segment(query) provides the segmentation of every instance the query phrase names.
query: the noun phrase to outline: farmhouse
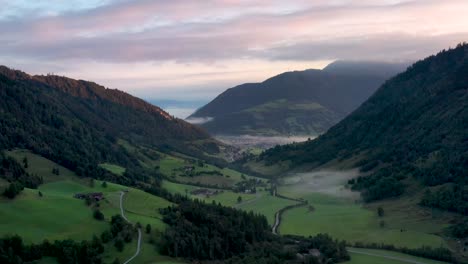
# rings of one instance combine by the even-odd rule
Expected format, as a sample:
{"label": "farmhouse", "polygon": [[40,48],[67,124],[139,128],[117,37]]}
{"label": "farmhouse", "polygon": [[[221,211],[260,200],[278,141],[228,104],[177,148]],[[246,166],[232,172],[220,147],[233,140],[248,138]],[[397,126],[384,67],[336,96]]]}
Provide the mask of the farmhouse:
{"label": "farmhouse", "polygon": [[94,199],[96,201],[102,201],[100,200],[104,199],[103,193],[99,192],[100,193],[88,193],[84,194],[82,193],[78,193],[74,195],[74,198],[81,199],[88,199],[86,198]]}
{"label": "farmhouse", "polygon": [[195,167],[191,165],[187,166],[184,166],[184,169],[185,173],[190,173],[194,171]]}
{"label": "farmhouse", "polygon": [[202,188],[198,189],[196,189],[192,191],[191,192],[192,195],[202,195],[208,197],[213,195],[217,195],[218,193],[218,191],[217,190],[213,190]]}

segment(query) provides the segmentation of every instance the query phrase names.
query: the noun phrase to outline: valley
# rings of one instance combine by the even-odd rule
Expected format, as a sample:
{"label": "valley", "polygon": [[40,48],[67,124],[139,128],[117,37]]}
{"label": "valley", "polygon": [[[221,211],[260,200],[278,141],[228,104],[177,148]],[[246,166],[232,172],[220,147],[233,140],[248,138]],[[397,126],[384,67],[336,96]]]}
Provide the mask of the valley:
{"label": "valley", "polygon": [[[282,264],[369,263],[378,264],[465,263],[468,259],[468,205],[466,175],[468,161],[466,76],[468,44],[460,44],[456,47],[415,63],[404,72],[385,81],[387,77],[396,74],[402,65],[334,62],[324,69],[284,73],[257,84],[245,84],[228,90],[192,116],[199,119],[218,113],[210,122],[198,126],[172,116],[161,109],[131,95],[90,82],[52,75],[32,75],[0,66],[0,263],[78,264],[159,263],[244,264],[263,263]],[[349,100],[336,100],[335,93],[357,96]]]}

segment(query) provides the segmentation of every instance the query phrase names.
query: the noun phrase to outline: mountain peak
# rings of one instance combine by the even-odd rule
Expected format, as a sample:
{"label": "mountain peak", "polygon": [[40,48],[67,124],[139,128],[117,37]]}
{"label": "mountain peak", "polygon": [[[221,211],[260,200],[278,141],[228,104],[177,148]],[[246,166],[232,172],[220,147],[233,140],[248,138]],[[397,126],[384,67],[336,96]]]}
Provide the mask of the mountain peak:
{"label": "mountain peak", "polygon": [[326,72],[338,74],[345,74],[349,75],[354,74],[364,74],[385,76],[392,75],[402,71],[409,66],[409,63],[396,63],[373,61],[338,60],[331,63],[324,68],[323,71]]}
{"label": "mountain peak", "polygon": [[21,71],[11,69],[5,66],[0,66],[0,75],[3,75],[12,80],[31,80],[36,81],[76,97],[94,100],[103,99],[149,113],[158,114],[168,120],[173,120],[174,118],[169,114],[160,108],[149,103],[141,99],[124,92],[117,89],[110,89],[92,82],[83,80],[78,80],[62,76],[54,75],[36,75],[32,76]]}

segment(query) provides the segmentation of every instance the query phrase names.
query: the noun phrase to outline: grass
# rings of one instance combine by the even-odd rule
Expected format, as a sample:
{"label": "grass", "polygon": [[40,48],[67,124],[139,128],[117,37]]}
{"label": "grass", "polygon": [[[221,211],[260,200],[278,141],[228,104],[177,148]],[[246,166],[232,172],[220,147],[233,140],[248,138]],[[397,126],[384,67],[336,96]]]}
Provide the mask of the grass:
{"label": "grass", "polygon": [[[175,181],[190,184],[197,184],[216,185],[221,188],[233,187],[235,183],[242,181],[242,173],[228,168],[221,168],[205,163],[201,167],[195,159],[179,153],[163,153],[156,150],[142,147],[135,147],[126,141],[120,140],[119,144],[129,151],[136,154],[142,166],[151,169],[158,168],[159,172]],[[186,166],[193,166],[193,174],[197,174],[192,177],[184,175]],[[212,175],[211,172],[217,172],[223,175]],[[255,178],[248,175],[245,175],[246,178]]]}
{"label": "grass", "polygon": [[[433,230],[420,230],[411,228],[411,225],[404,228],[397,222],[399,218],[387,216],[380,219],[374,211],[369,210],[361,205],[348,200],[336,198],[329,195],[314,193],[302,195],[315,209],[312,213],[305,207],[292,209],[285,212],[280,230],[281,234],[311,235],[315,235],[319,233],[327,233],[336,238],[352,242],[363,242],[368,243],[372,242],[390,244],[412,248],[424,246],[430,246],[434,247],[447,246],[446,242],[439,236],[429,233]],[[292,193],[288,193],[287,189],[283,187],[278,192],[287,195],[293,195]],[[389,222],[388,226],[380,227],[380,220]]]}
{"label": "grass", "polygon": [[[189,197],[201,199],[209,203],[213,201],[220,203],[225,206],[229,206],[248,211],[252,211],[256,213],[265,215],[272,226],[274,223],[274,216],[277,211],[289,205],[295,204],[296,202],[272,196],[266,191],[257,191],[257,194],[251,194],[235,193],[231,191],[224,191],[216,195],[209,197],[191,195],[190,192],[199,188],[194,186],[184,184],[180,184],[164,181],[163,183],[163,187],[172,193],[178,193],[183,195],[187,194]],[[239,196],[242,197],[242,202],[239,204],[237,200]]]}
{"label": "grass", "polygon": [[[190,162],[190,161],[177,156],[163,154],[157,164],[161,173],[169,177],[171,177],[180,182],[195,184],[199,183],[203,184],[216,185],[220,187],[231,187],[236,183],[242,181],[242,173],[228,168],[221,168],[208,164],[204,164],[200,166],[196,163]],[[193,174],[200,174],[192,177],[184,176],[184,166],[194,166]],[[209,172],[217,172],[223,175],[210,175]],[[247,175],[244,176],[247,178],[254,178]]]}
{"label": "grass", "polygon": [[123,176],[126,170],[125,168],[114,164],[107,163],[103,163],[98,165],[100,166],[100,167],[116,175]]}
{"label": "grass", "polygon": [[281,209],[287,206],[292,205],[298,203],[293,201],[271,196],[269,193],[263,192],[259,198],[253,202],[249,203],[245,203],[245,204],[238,207],[237,208],[247,211],[253,211],[253,212],[265,215],[270,225],[273,225],[275,220],[275,213]]}
{"label": "grass", "polygon": [[[43,239],[56,240],[66,239],[83,240],[90,239],[93,234],[98,234],[108,228],[108,224],[104,222],[99,222],[93,219],[91,210],[87,208],[84,202],[74,198],[70,195],[61,195],[65,192],[59,191],[58,190],[54,193],[39,188],[44,196],[40,198],[37,190],[25,189],[16,199],[11,201],[4,199],[0,200],[0,235],[13,234],[17,234],[23,237],[24,241],[28,243],[40,243]],[[61,184],[56,184],[55,187],[61,187]],[[56,194],[61,192],[62,194]]]}
{"label": "grass", "polygon": [[[354,249],[360,252],[366,253],[371,255],[367,255],[358,253],[350,253],[351,261],[343,263],[346,264],[401,264],[414,263],[437,264],[442,264],[446,262],[436,261],[413,256],[401,253],[383,250],[365,249]],[[391,258],[380,257],[383,256],[387,256]],[[373,256],[375,255],[382,255],[380,256]],[[406,259],[408,261],[402,261]]]}
{"label": "grass", "polygon": [[[90,179],[79,178],[72,172],[51,161],[25,150],[16,150],[6,153],[21,162],[26,156],[29,164],[27,171],[43,177],[46,182],[36,190],[26,189],[12,201],[5,198],[0,198],[0,235],[15,234],[21,235],[26,243],[40,243],[46,238],[52,241],[65,239],[82,240],[89,240],[94,235],[99,235],[110,228],[109,222],[112,215],[120,214],[120,192],[128,189],[123,202],[126,216],[134,223],[139,222],[143,225],[150,224],[153,230],[163,231],[165,226],[158,211],[159,208],[167,207],[171,203],[163,199],[133,188],[107,182],[107,187],[103,187],[101,181],[93,181],[92,186]],[[105,198],[100,204],[99,208],[104,213],[106,221],[97,221],[92,216],[92,209],[85,205],[84,201],[72,197],[75,193],[102,192]],[[141,254],[134,262],[139,263],[182,263],[164,256],[160,256],[153,245],[149,244],[146,234]],[[122,262],[134,254],[136,247],[136,237],[131,244],[126,244],[124,252],[117,252],[112,243],[106,244],[106,251],[103,257],[105,263],[110,263],[117,257]],[[52,258],[44,258],[37,263],[44,264],[56,264],[56,260]],[[52,168],[59,168],[60,175],[52,174]],[[7,184],[2,179],[0,185]],[[43,194],[42,198],[38,194],[39,190]]]}
{"label": "grass", "polygon": [[[45,183],[50,182],[61,180],[66,178],[70,178],[77,177],[75,173],[49,160],[38,155],[34,154],[28,150],[18,149],[13,150],[4,152],[6,155],[15,158],[21,165],[24,158],[26,157],[28,161],[28,168],[25,169],[28,173],[35,174],[43,178]],[[58,168],[60,173],[58,176],[52,173],[52,168]]]}

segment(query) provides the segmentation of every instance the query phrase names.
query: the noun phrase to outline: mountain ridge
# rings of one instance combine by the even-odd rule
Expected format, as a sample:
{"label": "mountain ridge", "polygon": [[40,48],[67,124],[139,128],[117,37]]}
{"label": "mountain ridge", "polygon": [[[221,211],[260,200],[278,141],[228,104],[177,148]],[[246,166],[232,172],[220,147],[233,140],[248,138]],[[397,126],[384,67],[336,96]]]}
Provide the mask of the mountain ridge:
{"label": "mountain ridge", "polygon": [[0,67],[0,149],[25,148],[54,161],[63,166],[94,178],[101,173],[97,164],[108,162],[130,168],[130,171],[139,171],[141,167],[132,155],[120,146],[122,140],[136,146],[143,146],[164,151],[174,151],[217,163],[224,163],[221,159],[211,157],[210,154],[219,153],[221,144],[212,138],[202,129],[177,118],[173,118],[159,108],[121,91],[105,88],[94,83],[56,76],[32,76],[22,72]]}
{"label": "mountain ridge", "polygon": [[390,76],[396,73],[395,69],[400,69],[401,65],[387,64],[378,64],[380,68],[372,63],[371,68],[379,68],[381,72],[387,72],[387,74],[375,74],[363,70],[367,66],[363,66],[356,72],[350,72],[349,74],[335,73],[333,69],[321,70],[314,69],[286,72],[272,77],[260,83],[246,83],[226,90],[205,106],[199,109],[186,120],[190,120],[196,118],[206,118],[210,121],[200,125],[213,134],[240,134],[277,136],[282,135],[317,135],[322,133],[357,107]]}

